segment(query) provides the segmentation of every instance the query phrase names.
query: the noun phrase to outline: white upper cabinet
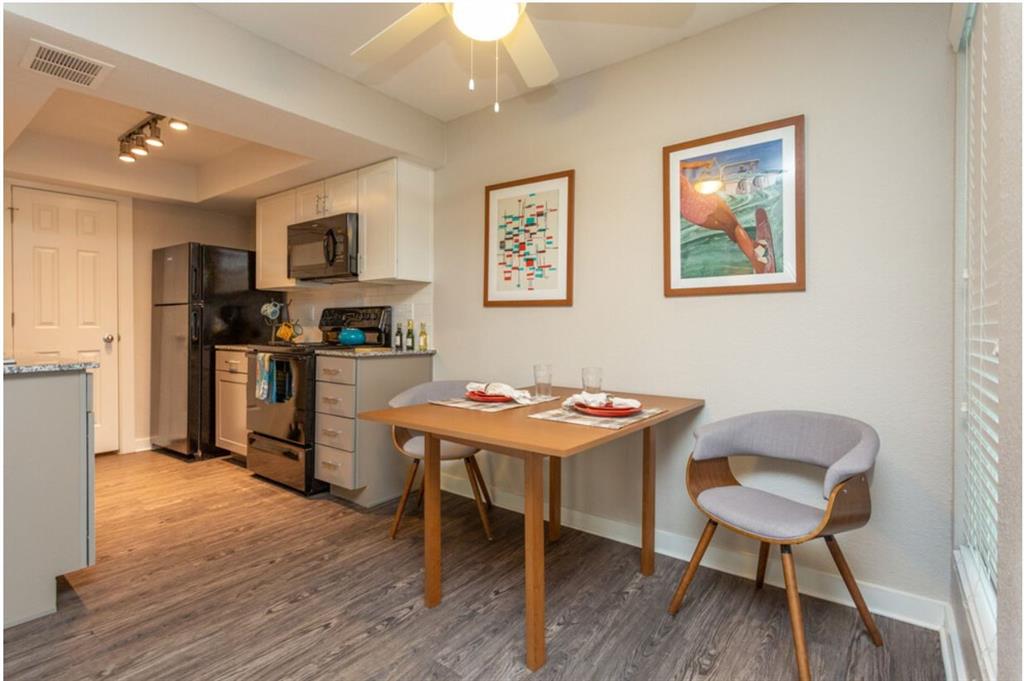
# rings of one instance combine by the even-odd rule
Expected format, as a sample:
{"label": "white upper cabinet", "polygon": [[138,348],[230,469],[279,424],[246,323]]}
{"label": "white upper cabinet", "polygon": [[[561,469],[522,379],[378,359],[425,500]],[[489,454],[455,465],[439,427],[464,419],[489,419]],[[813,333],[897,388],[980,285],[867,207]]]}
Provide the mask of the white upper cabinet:
{"label": "white upper cabinet", "polygon": [[295,189],[294,192],[296,199],[296,209],[295,222],[303,222],[308,220],[312,220],[323,215],[322,207],[323,203],[324,185],[324,181],[319,181]]}
{"label": "white upper cabinet", "polygon": [[359,231],[359,281],[386,283],[432,281],[433,209],[433,171],[399,159],[390,160],[258,200],[256,233],[257,289],[287,289],[302,286],[318,286],[316,282],[302,282],[288,277],[287,229],[289,225],[330,215],[352,212],[358,213]]}
{"label": "white upper cabinet", "polygon": [[396,282],[400,281],[429,282],[432,278],[433,212],[433,171],[399,159],[391,159],[358,171],[358,196],[360,269],[359,281]]}
{"label": "white upper cabinet", "polygon": [[261,289],[270,289],[291,288],[296,286],[296,281],[287,276],[287,226],[296,222],[296,190],[291,190],[281,194],[259,199],[257,205],[256,244],[256,288]]}
{"label": "white upper cabinet", "polygon": [[344,213],[358,213],[358,170],[347,173],[330,178],[324,181],[322,206],[324,215],[332,215]]}

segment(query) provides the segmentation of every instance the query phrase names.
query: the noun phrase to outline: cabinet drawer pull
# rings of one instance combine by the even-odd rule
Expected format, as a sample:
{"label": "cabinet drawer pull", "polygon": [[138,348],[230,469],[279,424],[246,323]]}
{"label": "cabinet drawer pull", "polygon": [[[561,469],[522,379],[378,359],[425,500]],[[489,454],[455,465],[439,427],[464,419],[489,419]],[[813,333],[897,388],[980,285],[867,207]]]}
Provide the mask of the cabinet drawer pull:
{"label": "cabinet drawer pull", "polygon": [[326,467],[337,468],[339,468],[340,465],[337,463],[324,460],[325,461],[321,461],[322,465]]}
{"label": "cabinet drawer pull", "polygon": [[340,434],[338,430],[326,428],[322,428],[322,433],[328,436],[332,437],[336,437]]}
{"label": "cabinet drawer pull", "polygon": [[322,373],[330,375],[336,375],[340,373],[339,369],[324,368],[320,370],[322,371]]}
{"label": "cabinet drawer pull", "polygon": [[324,396],[323,398],[322,396],[322,401],[329,403],[334,404],[338,403],[340,401],[337,397],[332,397]]}

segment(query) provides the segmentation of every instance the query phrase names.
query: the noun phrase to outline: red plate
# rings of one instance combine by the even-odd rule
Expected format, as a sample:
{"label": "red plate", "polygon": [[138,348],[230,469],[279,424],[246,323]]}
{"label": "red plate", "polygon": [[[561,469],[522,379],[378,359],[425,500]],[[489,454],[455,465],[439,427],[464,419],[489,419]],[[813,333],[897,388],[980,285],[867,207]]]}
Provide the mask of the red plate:
{"label": "red plate", "polygon": [[494,403],[503,403],[512,401],[511,397],[500,395],[490,395],[486,393],[477,391],[472,391],[465,394],[466,398],[472,401]]}
{"label": "red plate", "polygon": [[612,407],[608,406],[600,407],[592,407],[581,404],[573,404],[574,408],[580,412],[589,415],[603,417],[623,417],[635,415],[641,413],[643,407]]}

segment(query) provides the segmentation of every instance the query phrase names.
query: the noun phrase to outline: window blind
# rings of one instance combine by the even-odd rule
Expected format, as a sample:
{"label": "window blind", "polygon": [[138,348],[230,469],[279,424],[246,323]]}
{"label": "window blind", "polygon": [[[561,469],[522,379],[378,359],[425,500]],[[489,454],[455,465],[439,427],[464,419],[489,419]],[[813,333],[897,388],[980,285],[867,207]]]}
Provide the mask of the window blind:
{"label": "window blind", "polygon": [[987,69],[988,15],[983,4],[979,4],[966,45],[966,186],[965,285],[963,320],[966,326],[964,330],[964,418],[963,455],[966,459],[964,470],[964,503],[962,544],[971,552],[994,591],[996,587],[997,548],[998,454],[1000,431],[999,406],[999,283],[995,277],[994,259],[999,254],[989,241],[987,177],[987,152],[991,141],[988,132],[990,97]]}

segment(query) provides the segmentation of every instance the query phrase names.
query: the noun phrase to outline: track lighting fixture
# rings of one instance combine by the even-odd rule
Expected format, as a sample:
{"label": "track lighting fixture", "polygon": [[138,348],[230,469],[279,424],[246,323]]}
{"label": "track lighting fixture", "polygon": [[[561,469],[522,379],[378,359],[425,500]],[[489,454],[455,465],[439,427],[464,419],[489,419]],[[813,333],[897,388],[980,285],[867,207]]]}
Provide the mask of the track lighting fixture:
{"label": "track lighting fixture", "polygon": [[144,139],[141,135],[137,135],[132,138],[130,148],[130,152],[137,156],[147,156],[149,152],[144,143]]}
{"label": "track lighting fixture", "polygon": [[150,146],[159,148],[164,146],[164,144],[160,137],[160,127],[155,123],[151,123],[149,126],[149,132],[145,139],[145,143]]}
{"label": "track lighting fixture", "polygon": [[[127,163],[135,162],[137,157],[143,157],[149,155],[151,149],[158,149],[164,146],[159,124],[167,118],[163,115],[150,112],[147,117],[118,137],[119,150],[118,159]],[[173,129],[179,131],[187,131],[189,127],[188,123],[179,119],[170,119],[168,125]]]}
{"label": "track lighting fixture", "polygon": [[129,144],[125,141],[120,141],[120,149],[118,157],[119,160],[126,163],[134,163],[136,160],[135,156],[130,152]]}

